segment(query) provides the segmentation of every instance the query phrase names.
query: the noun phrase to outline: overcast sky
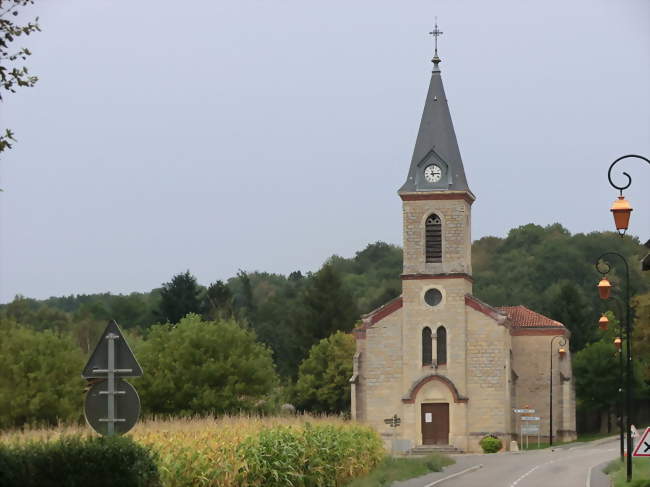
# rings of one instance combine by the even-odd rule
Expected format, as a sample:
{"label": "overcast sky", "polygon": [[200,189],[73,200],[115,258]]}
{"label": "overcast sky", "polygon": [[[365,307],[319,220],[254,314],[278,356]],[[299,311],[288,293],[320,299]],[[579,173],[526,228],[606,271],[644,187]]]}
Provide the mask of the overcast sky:
{"label": "overcast sky", "polygon": [[[77,293],[148,291],[188,268],[204,284],[233,276],[240,269],[283,273],[316,270],[332,253],[348,257],[378,239],[401,245],[401,202],[396,193],[406,177],[430,76],[433,44],[430,32],[436,14],[443,34],[439,42],[442,74],[469,183],[477,198],[473,208],[473,239],[489,235],[505,236],[510,228],[533,222],[544,226],[558,221],[574,233],[613,229],[609,208],[618,193],[607,184],[607,167],[617,157],[631,152],[650,156],[650,4],[647,0],[343,1],[282,0],[157,1],[58,0],[37,2],[28,12],[39,17],[43,32],[27,39],[34,53],[27,65],[40,79],[36,87],[5,97],[0,126],[13,128],[19,141],[0,163],[0,302],[7,302],[17,293],[36,298]],[[634,207],[630,233],[650,239],[650,166],[637,160],[624,165],[634,180],[626,194]]]}

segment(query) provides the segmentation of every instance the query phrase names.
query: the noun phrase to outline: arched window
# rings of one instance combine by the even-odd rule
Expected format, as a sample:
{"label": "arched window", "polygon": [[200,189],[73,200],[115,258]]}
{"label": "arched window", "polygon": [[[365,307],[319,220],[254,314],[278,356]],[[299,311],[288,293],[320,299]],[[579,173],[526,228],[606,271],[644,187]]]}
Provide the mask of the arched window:
{"label": "arched window", "polygon": [[425,327],[422,331],[422,365],[432,365],[432,333],[430,327]]}
{"label": "arched window", "polygon": [[431,214],[426,220],[425,228],[426,238],[425,252],[426,254],[426,263],[438,263],[442,262],[442,240],[441,219],[435,214]]}
{"label": "arched window", "polygon": [[438,365],[447,364],[447,343],[446,330],[443,326],[439,326],[436,332],[437,356],[436,355]]}

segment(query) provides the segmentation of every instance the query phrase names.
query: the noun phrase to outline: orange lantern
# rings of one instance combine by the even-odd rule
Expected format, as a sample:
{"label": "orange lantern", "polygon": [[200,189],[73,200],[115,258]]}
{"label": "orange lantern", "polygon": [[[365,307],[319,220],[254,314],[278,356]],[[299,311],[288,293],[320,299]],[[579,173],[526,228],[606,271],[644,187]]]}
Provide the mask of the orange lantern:
{"label": "orange lantern", "polygon": [[562,359],[566,353],[566,350],[562,347],[561,347],[558,352],[559,353],[560,359]]}
{"label": "orange lantern", "polygon": [[597,285],[599,293],[601,299],[608,299],[610,296],[611,285],[607,278],[603,277]]}
{"label": "orange lantern", "polygon": [[604,331],[607,330],[609,321],[606,315],[604,313],[600,318],[598,324],[599,322],[599,328]]}
{"label": "orange lantern", "polygon": [[614,344],[618,351],[622,350],[621,349],[622,342],[621,338],[617,337],[614,340]]}
{"label": "orange lantern", "polygon": [[621,236],[625,234],[625,232],[628,228],[629,220],[633,209],[627,200],[621,195],[615,200],[610,209],[614,217],[615,225],[617,230]]}

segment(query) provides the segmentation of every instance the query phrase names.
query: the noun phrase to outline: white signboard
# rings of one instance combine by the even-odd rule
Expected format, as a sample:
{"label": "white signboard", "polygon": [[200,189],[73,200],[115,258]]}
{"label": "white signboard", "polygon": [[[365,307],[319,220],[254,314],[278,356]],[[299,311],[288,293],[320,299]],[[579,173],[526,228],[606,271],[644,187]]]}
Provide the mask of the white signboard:
{"label": "white signboard", "polygon": [[540,417],[532,416],[522,416],[520,419],[523,421],[540,421]]}
{"label": "white signboard", "polygon": [[427,413],[429,412],[425,413],[425,422],[427,423],[431,423],[432,421],[432,413]]}
{"label": "white signboard", "polygon": [[539,433],[539,425],[527,424],[527,425],[521,427],[521,433],[525,435],[535,435]]}
{"label": "white signboard", "polygon": [[522,413],[531,414],[535,413],[535,410],[533,409],[513,409],[514,413],[520,414]]}

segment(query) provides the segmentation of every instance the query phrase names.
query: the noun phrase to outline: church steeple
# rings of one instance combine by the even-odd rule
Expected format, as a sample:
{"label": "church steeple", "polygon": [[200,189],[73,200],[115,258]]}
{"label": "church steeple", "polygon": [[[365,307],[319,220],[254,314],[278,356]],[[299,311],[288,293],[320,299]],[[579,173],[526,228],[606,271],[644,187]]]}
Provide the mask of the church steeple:
{"label": "church steeple", "polygon": [[434,66],[410,167],[406,182],[398,191],[400,195],[413,192],[466,191],[474,199],[468,186],[460,153],[441,77],[439,65],[441,61],[437,52],[437,37],[441,34],[436,23],[434,30],[430,33],[435,37],[436,43],[434,56],[432,60]]}

